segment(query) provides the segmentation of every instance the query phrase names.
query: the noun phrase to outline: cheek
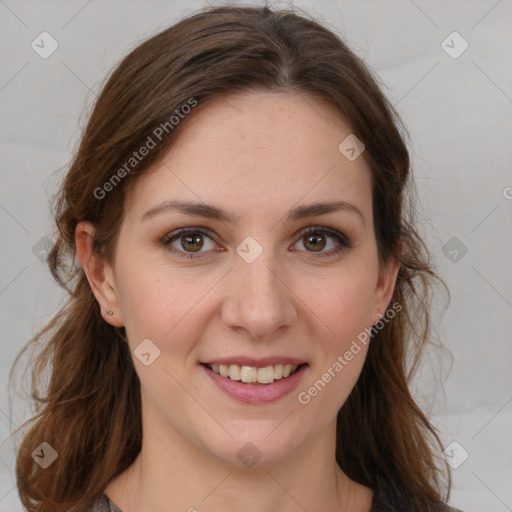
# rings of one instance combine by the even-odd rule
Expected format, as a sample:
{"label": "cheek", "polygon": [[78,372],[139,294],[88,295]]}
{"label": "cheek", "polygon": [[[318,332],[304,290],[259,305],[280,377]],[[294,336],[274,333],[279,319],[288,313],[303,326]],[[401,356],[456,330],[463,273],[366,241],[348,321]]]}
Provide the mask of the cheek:
{"label": "cheek", "polygon": [[302,414],[313,424],[320,418],[327,422],[334,418],[347,399],[357,381],[365,361],[368,349],[369,337],[368,333],[371,322],[372,301],[375,283],[367,267],[365,272],[340,272],[338,279],[332,279],[322,289],[318,283],[310,295],[311,299],[308,305],[321,321],[322,327],[319,327],[315,337],[315,363],[311,368],[311,375],[298,391],[297,400],[302,409]]}
{"label": "cheek", "polygon": [[132,349],[144,339],[149,338],[162,349],[171,348],[174,355],[188,350],[187,340],[192,340],[198,335],[195,331],[200,329],[201,313],[206,320],[207,316],[205,309],[208,303],[208,293],[222,277],[222,273],[214,272],[200,274],[197,268],[171,269],[160,261],[142,257],[138,260],[126,258],[119,261],[116,279],[118,283],[119,299],[126,330]]}
{"label": "cheek", "polygon": [[370,258],[360,258],[357,264],[349,265],[349,261],[341,265],[338,272],[330,272],[323,275],[301,277],[298,295],[303,299],[306,306],[305,312],[310,311],[309,315],[318,318],[324,327],[325,333],[325,346],[331,350],[341,348],[363,330],[371,325],[377,278],[377,262]]}
{"label": "cheek", "polygon": [[165,331],[172,328],[175,312],[179,311],[180,295],[176,293],[177,283],[165,278],[165,269],[161,268],[161,264],[157,265],[150,261],[145,260],[144,253],[137,257],[133,256],[138,252],[125,249],[119,252],[119,257],[116,263],[116,285],[120,305],[127,334],[131,345],[135,345],[145,338],[154,339],[156,343]]}

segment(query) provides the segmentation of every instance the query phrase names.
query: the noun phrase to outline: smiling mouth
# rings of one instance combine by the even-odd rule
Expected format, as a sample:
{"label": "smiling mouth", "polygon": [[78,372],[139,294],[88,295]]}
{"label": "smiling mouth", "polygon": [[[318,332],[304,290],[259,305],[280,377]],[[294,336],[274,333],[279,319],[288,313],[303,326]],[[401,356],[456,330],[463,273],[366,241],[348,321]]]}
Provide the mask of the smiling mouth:
{"label": "smiling mouth", "polygon": [[266,385],[271,384],[277,380],[283,380],[292,375],[303,366],[307,365],[307,362],[300,365],[284,364],[280,364],[272,365],[260,368],[247,366],[240,366],[235,364],[227,365],[223,365],[202,363],[202,365],[215,373],[231,380],[238,381],[245,384],[254,385]]}

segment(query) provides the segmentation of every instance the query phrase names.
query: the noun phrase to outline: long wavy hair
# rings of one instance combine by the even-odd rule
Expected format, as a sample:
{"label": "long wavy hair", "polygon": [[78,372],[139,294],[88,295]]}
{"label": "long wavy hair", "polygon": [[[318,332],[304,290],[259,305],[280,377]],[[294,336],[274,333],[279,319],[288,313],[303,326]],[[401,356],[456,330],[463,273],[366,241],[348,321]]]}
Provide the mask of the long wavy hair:
{"label": "long wavy hair", "polygon": [[[392,301],[403,306],[400,312],[373,335],[360,378],[337,416],[336,461],[350,478],[373,488],[381,476],[422,507],[447,499],[450,489],[450,472],[439,453],[442,448],[438,432],[413,398],[409,386],[427,345],[436,345],[429,320],[435,283],[444,284],[434,270],[430,254],[416,227],[414,182],[411,176],[406,127],[367,66],[338,35],[301,11],[227,6],[201,10],[143,42],[120,61],[111,73],[96,100],[54,205],[57,236],[46,260],[55,279],[69,294],[68,300],[54,318],[21,349],[14,362],[9,378],[21,355],[30,348],[31,401],[35,414],[16,430],[29,426],[17,448],[16,473],[18,491],[23,505],[30,512],[76,512],[87,506],[114,478],[132,464],[142,446],[140,384],[122,328],[117,329],[106,323],[76,256],[75,231],[78,221],[89,221],[96,227],[93,249],[111,260],[122,220],[126,191],[170,150],[188,120],[209,103],[232,93],[253,91],[288,92],[325,101],[350,124],[352,131],[366,146],[363,156],[371,168],[375,234],[380,262],[395,256],[401,263]],[[39,468],[31,454],[44,441],[56,449],[58,456],[49,469]],[[119,171],[155,132],[162,136],[152,150],[125,173]],[[198,104],[172,128],[168,120],[193,98]],[[395,249],[400,238],[404,246],[400,255]]]}

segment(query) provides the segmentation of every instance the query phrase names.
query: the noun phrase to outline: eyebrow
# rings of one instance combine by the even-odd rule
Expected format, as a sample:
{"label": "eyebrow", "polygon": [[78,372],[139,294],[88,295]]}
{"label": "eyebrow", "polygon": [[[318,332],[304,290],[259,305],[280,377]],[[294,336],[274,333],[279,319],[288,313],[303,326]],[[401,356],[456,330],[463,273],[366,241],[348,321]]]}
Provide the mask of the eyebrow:
{"label": "eyebrow", "polygon": [[[240,220],[238,216],[219,207],[212,205],[187,201],[168,200],[150,209],[144,213],[141,220],[146,220],[159,214],[174,211],[191,216],[198,216],[206,218],[213,219],[228,223],[236,223]],[[318,202],[306,205],[297,206],[289,211],[284,218],[285,223],[293,222],[308,217],[323,215],[340,211],[349,212],[357,214],[365,226],[365,220],[363,215],[357,207],[345,201],[339,200],[326,202]]]}

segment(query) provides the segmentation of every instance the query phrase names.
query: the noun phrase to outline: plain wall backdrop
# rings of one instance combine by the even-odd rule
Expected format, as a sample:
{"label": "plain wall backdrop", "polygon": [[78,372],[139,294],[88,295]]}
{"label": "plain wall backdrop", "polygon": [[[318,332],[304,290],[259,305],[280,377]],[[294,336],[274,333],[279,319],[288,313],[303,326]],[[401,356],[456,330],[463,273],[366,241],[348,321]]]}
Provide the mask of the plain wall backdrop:
{"label": "plain wall backdrop", "polygon": [[[402,116],[411,135],[412,165],[419,195],[420,229],[427,239],[439,272],[449,286],[452,300],[445,314],[437,320],[438,336],[453,355],[453,365],[443,384],[435,380],[450,369],[450,360],[434,354],[413,386],[416,394],[441,430],[446,454],[454,468],[451,504],[469,512],[512,510],[512,449],[511,445],[512,409],[511,335],[512,321],[512,148],[512,0],[487,1],[425,0],[355,1],[310,1],[292,2],[336,30],[376,72],[386,93]],[[48,204],[70,159],[86,117],[85,107],[91,105],[99,86],[114,64],[139,42],[206,4],[198,1],[38,1],[0,0],[0,52],[1,172],[0,203],[1,249],[0,284],[1,325],[0,472],[0,512],[22,511],[15,486],[12,430],[26,418],[29,410],[20,397],[16,397],[10,410],[7,393],[8,373],[15,356],[25,342],[56,313],[64,295],[51,278],[43,260],[53,228]],[[439,310],[446,304],[440,295]],[[286,2],[269,4],[286,7]]]}

